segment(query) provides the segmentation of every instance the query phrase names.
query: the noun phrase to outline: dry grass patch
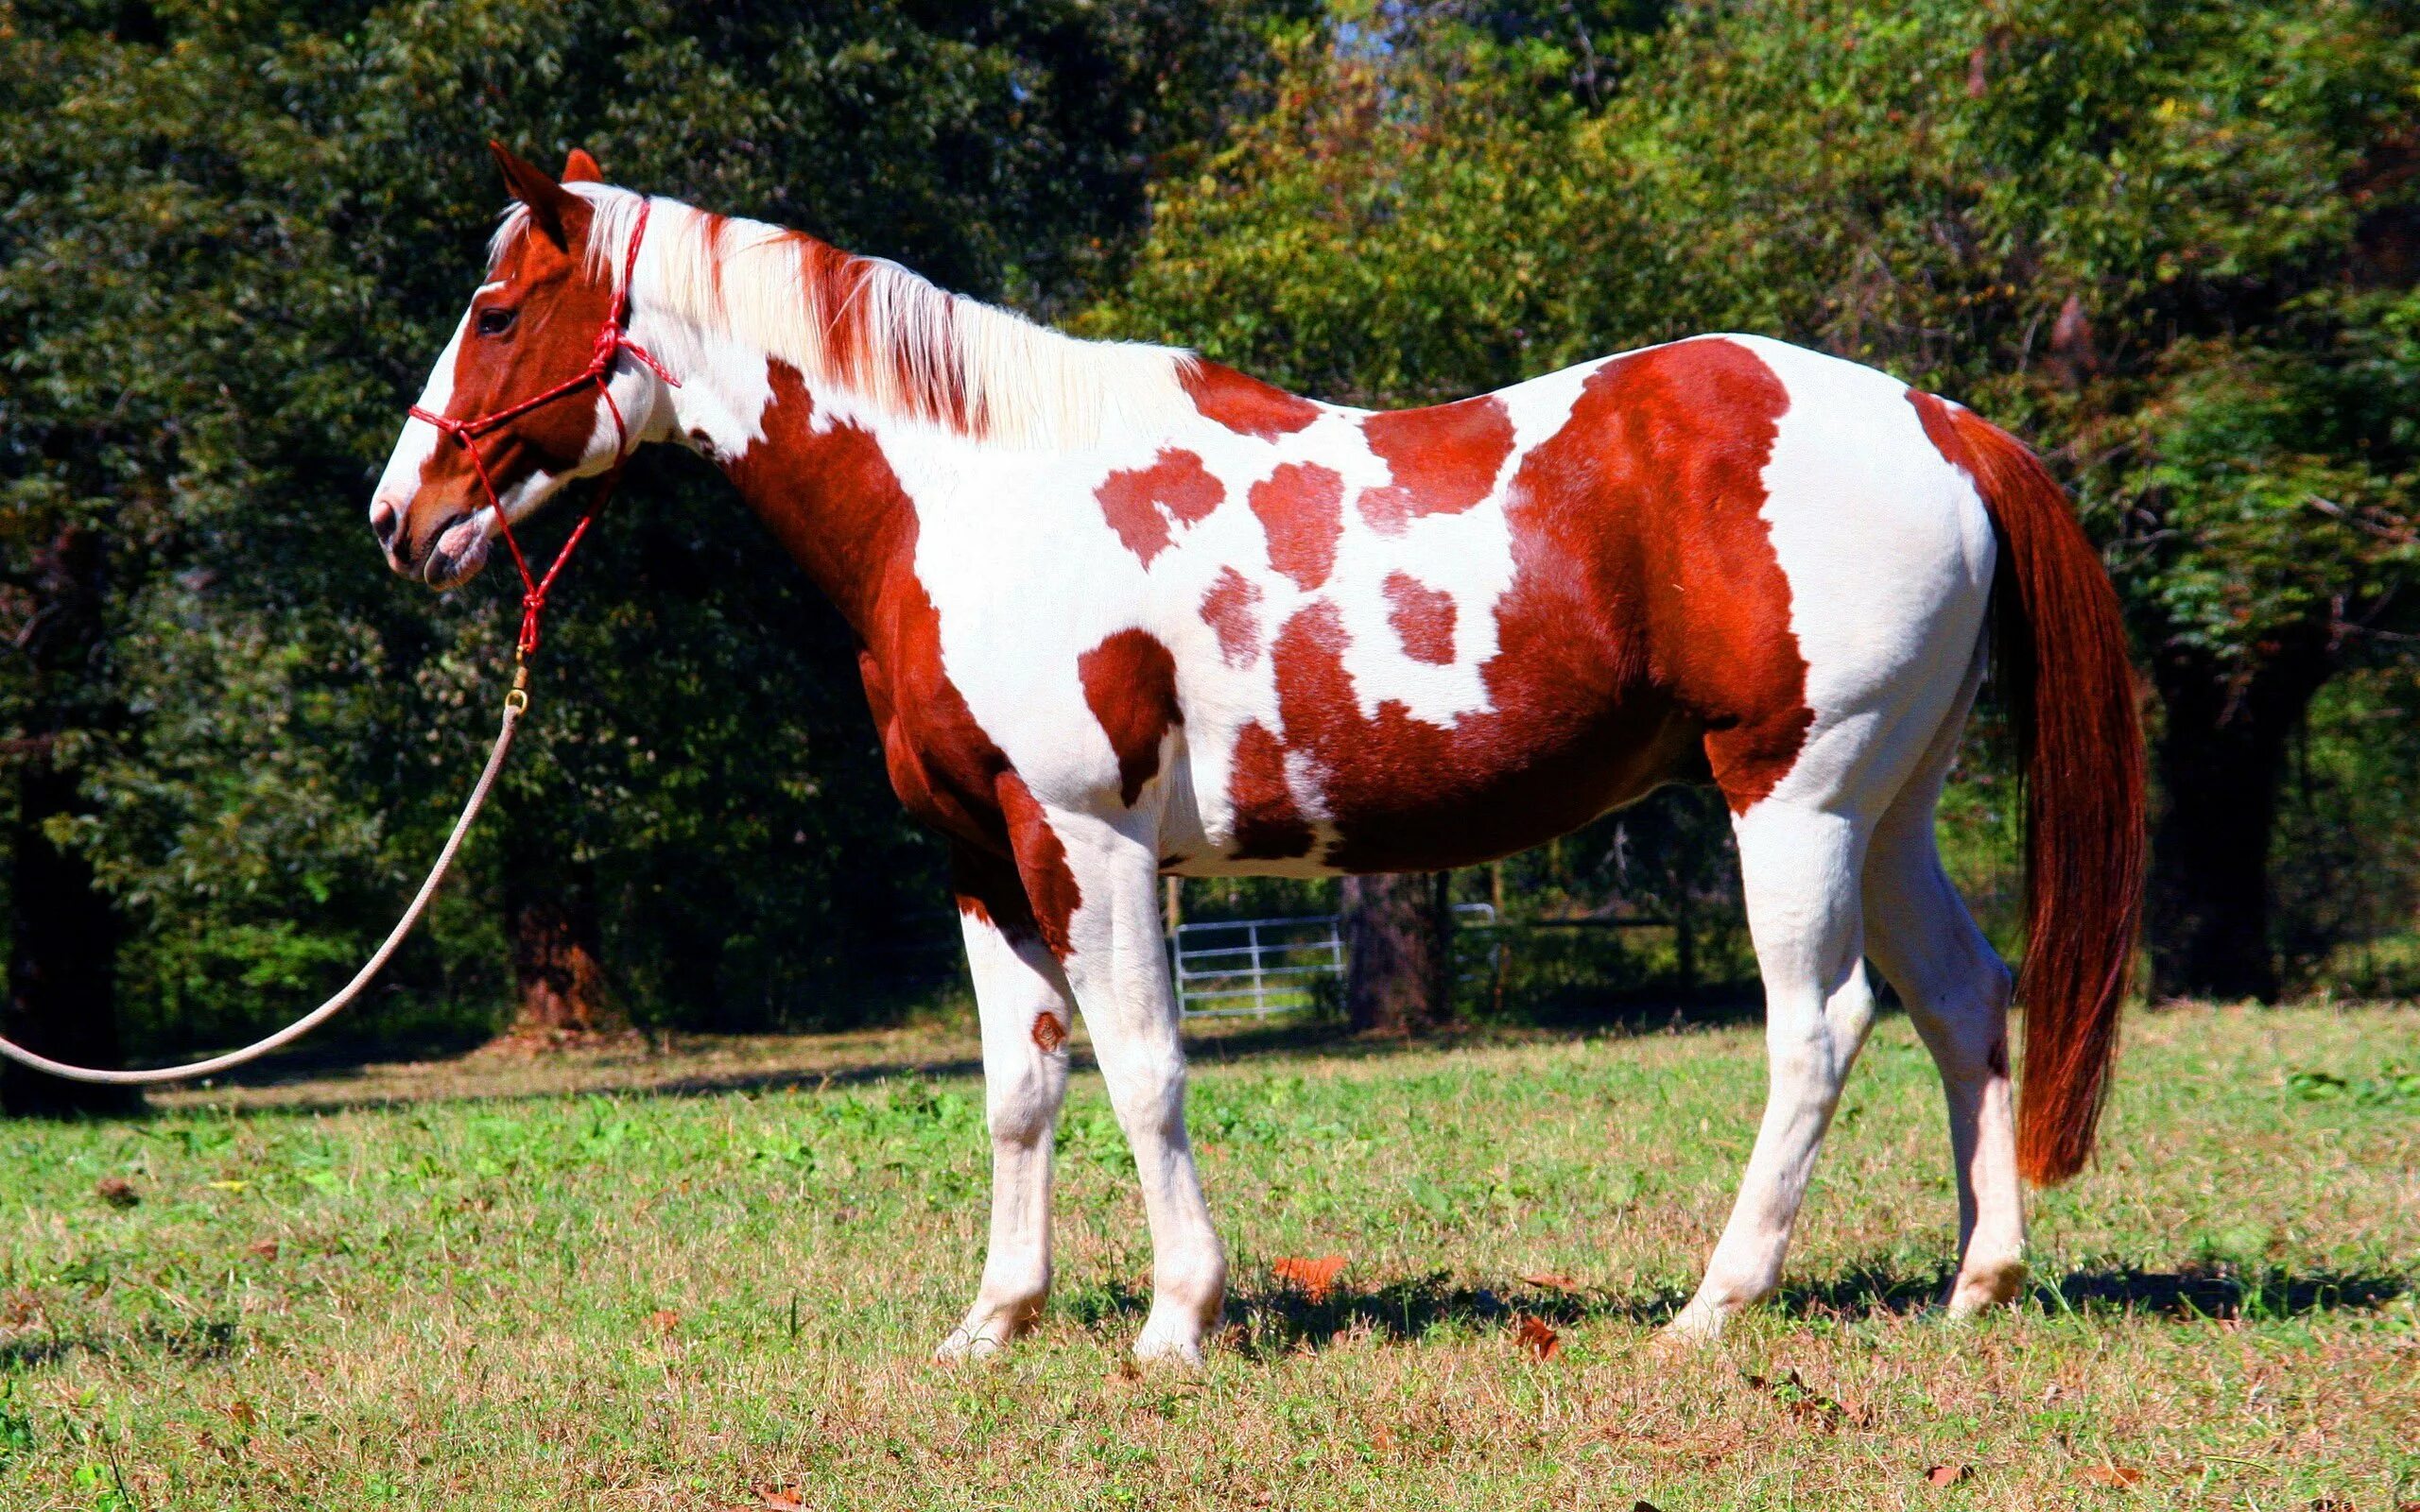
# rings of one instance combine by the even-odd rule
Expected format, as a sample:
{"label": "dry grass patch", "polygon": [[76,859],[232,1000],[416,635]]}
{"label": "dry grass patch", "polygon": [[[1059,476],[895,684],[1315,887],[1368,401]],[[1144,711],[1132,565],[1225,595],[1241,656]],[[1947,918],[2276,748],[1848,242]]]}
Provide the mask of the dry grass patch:
{"label": "dry grass patch", "polygon": [[[2396,1506],[2420,1500],[2420,1018],[2399,1007],[2187,1010],[2135,1020],[2100,1165],[2034,1206],[2040,1286],[2022,1310],[1961,1328],[1927,1307],[1945,1280],[1955,1218],[1936,1083],[1904,1022],[1886,1022],[1848,1093],[1781,1300],[1710,1350],[1668,1352],[1654,1343],[1722,1219],[1762,1090],[1759,1040],[1750,1030],[1332,1052],[1245,1034],[1210,1049],[1195,1080],[1194,1126],[1238,1280],[1228,1342],[1199,1378],[1134,1373],[1121,1353],[1143,1317],[1148,1253],[1130,1165],[1096,1078],[1080,1075],[1061,1142],[1060,1289],[1040,1334],[996,1368],[936,1369],[925,1356],[964,1305],[979,1265],[987,1161],[970,1035],[937,1027],[845,1039],[596,1050],[554,1062],[471,1062],[184,1098],[140,1124],[0,1128],[0,1506],[15,1507],[1455,1506]],[[1277,1266],[1342,1255],[1334,1274]]]}

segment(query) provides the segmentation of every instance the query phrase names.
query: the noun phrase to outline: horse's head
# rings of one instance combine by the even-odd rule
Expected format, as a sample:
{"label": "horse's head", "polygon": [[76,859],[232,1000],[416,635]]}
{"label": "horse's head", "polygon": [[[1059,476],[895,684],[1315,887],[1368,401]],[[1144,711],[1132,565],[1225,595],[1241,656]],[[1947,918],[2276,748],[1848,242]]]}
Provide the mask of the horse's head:
{"label": "horse's head", "polygon": [[517,208],[498,235],[491,267],[427,382],[417,409],[468,427],[453,434],[417,414],[406,424],[370,505],[371,526],[393,569],[440,589],[458,585],[481,570],[499,527],[495,500],[517,524],[571,479],[605,471],[647,432],[664,381],[639,360],[614,362],[600,382],[582,382],[615,315],[617,268],[589,246],[604,197],[565,187],[599,180],[596,165],[585,152],[572,151],[562,182],[492,143]]}

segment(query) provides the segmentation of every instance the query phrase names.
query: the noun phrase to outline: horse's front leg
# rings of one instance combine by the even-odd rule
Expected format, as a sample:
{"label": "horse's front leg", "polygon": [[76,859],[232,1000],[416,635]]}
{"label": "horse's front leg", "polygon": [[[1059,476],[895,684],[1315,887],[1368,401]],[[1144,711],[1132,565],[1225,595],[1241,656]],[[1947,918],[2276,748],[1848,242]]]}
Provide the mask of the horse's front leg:
{"label": "horse's front leg", "polygon": [[994,1175],[988,1253],[977,1299],[962,1322],[936,1351],[942,1359],[978,1357],[996,1351],[1031,1327],[1041,1311],[1051,1282],[1050,1230],[1053,1136],[1068,1076],[1066,1043],[1072,1010],[1064,973],[1045,944],[1016,871],[1009,862],[962,847],[955,857],[955,884],[980,1021]]}
{"label": "horse's front leg", "polygon": [[[1139,1360],[1199,1364],[1206,1335],[1220,1317],[1227,1264],[1196,1173],[1184,1118],[1185,1067],[1176,1003],[1160,923],[1155,847],[1094,816],[1047,809],[1040,817],[1059,839],[1074,905],[1067,916],[1064,970],[1087,1024],[1109,1096],[1135,1160],[1153,1246],[1153,1300],[1133,1351]],[[1048,880],[1028,876],[1038,900],[1050,896]]]}

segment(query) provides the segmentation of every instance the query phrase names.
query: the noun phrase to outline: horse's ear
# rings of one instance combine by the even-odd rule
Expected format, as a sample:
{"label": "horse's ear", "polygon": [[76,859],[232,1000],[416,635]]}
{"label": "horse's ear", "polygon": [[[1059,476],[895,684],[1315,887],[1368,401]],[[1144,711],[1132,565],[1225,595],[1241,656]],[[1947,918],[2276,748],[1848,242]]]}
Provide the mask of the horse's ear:
{"label": "horse's ear", "polygon": [[604,178],[596,160],[584,149],[574,147],[569,153],[561,178],[562,182],[602,182]]}
{"label": "horse's ear", "polygon": [[501,169],[510,194],[528,208],[530,224],[560,249],[568,250],[576,237],[585,232],[589,211],[587,204],[533,164],[528,163],[499,143],[493,140],[488,144]]}

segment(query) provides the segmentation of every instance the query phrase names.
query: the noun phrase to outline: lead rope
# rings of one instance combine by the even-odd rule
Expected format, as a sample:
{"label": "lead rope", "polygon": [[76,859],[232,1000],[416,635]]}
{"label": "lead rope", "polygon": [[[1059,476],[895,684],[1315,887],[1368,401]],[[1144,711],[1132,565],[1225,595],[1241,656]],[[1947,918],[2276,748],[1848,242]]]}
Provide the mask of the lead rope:
{"label": "lead rope", "polygon": [[[90,1084],[124,1086],[150,1085],[209,1075],[247,1063],[302,1037],[354,1002],[382,970],[425,911],[492,791],[528,705],[528,661],[540,644],[540,622],[548,593],[576,547],[614,491],[629,455],[627,425],[609,387],[614,361],[627,352],[674,387],[679,385],[656,359],[628,336],[632,276],[648,218],[648,203],[643,198],[626,259],[621,288],[583,372],[526,401],[467,421],[435,414],[414,404],[407,411],[464,447],[523,582],[522,618],[515,643],[513,680],[506,696],[500,727],[485,766],[424,882],[390,933],[347,985],[309,1013],[262,1040],[215,1057],[172,1066],[133,1070],[92,1069],[60,1062],[0,1037],[0,1056],[54,1077]],[[588,507],[542,577],[533,575],[476,444],[477,439],[511,420],[594,382],[616,426],[615,455]]]}
{"label": "lead rope", "polygon": [[311,1012],[273,1034],[244,1047],[211,1058],[173,1066],[137,1070],[108,1070],[77,1066],[55,1060],[0,1037],[0,1055],[32,1069],[70,1081],[116,1086],[147,1085],[208,1075],[246,1063],[301,1038],[350,1005],[377,975],[419,920],[448,870],[500,773],[527,704],[527,669],[518,665],[493,750],[429,874],[392,931],[350,982]]}

